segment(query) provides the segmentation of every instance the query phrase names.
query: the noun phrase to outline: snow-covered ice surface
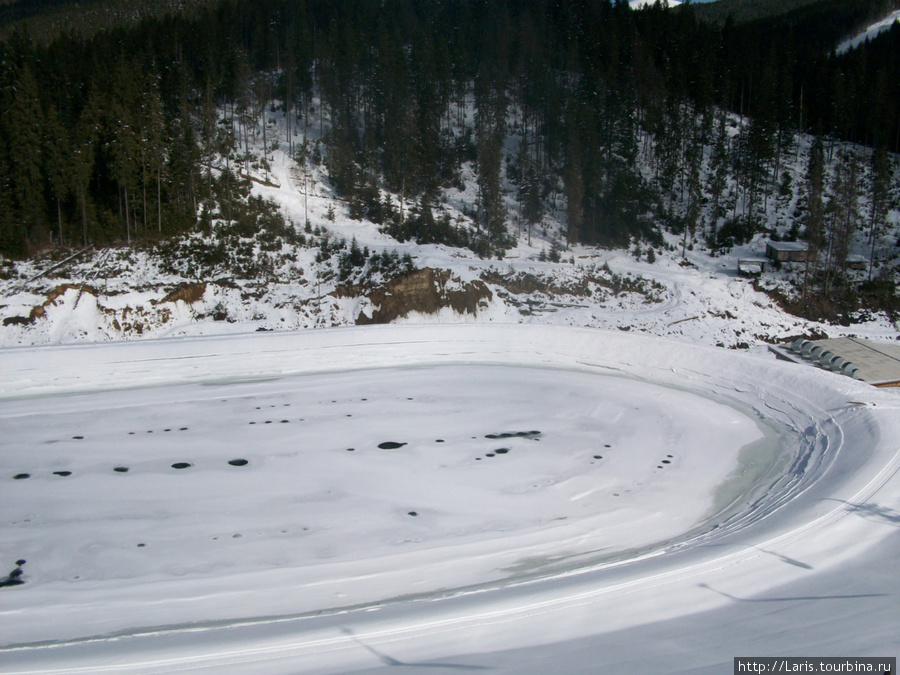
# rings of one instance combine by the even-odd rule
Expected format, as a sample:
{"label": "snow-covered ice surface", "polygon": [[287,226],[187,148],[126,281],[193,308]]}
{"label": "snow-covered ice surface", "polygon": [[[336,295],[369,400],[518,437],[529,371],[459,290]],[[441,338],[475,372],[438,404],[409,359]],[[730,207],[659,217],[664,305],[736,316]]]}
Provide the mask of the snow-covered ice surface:
{"label": "snow-covered ice surface", "polygon": [[0,574],[21,569],[23,584],[0,588],[0,660],[4,672],[155,672],[304,673],[473,670],[496,672],[725,672],[735,655],[898,655],[897,581],[900,570],[900,397],[838,375],[730,351],[634,334],[559,327],[475,324],[370,327],[0,350],[0,512]]}

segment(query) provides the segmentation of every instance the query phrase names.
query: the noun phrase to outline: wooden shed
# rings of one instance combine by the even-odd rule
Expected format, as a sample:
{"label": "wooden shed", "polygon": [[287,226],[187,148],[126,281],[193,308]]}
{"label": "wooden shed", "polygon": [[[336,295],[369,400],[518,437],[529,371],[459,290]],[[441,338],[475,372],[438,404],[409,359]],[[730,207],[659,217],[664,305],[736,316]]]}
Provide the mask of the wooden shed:
{"label": "wooden shed", "polygon": [[809,255],[808,245],[804,242],[800,242],[768,241],[766,245],[766,254],[767,258],[781,262],[806,262]]}

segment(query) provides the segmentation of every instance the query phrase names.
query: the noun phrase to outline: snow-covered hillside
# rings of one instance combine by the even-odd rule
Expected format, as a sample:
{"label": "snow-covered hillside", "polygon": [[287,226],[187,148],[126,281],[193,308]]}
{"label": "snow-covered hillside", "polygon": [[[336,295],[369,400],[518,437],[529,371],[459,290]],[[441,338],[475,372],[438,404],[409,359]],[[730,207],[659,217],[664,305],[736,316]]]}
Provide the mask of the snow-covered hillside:
{"label": "snow-covered hillside", "polygon": [[[269,147],[262,162],[262,133],[244,139],[258,159],[241,163],[244,173],[253,179],[253,194],[273,200],[287,221],[291,237],[275,235],[240,241],[238,250],[226,250],[214,235],[197,233],[170,245],[71,251],[29,262],[5,262],[0,275],[0,346],[185,336],[265,330],[291,330],[375,323],[481,322],[565,325],[640,332],[703,344],[745,349],[798,336],[860,336],[890,340],[900,339],[897,325],[883,312],[845,316],[844,325],[810,322],[786,312],[773,297],[795,295],[805,272],[801,263],[769,268],[759,281],[738,276],[738,260],[764,258],[769,232],[790,237],[805,199],[803,183],[813,137],[799,136],[781,171],[782,188],[766,199],[765,229],[748,242],[715,256],[699,230],[689,241],[662,228],[662,246],[634,241],[630,250],[562,245],[566,212],[557,194],[541,225],[528,232],[521,220],[515,185],[506,181],[506,211],[514,243],[502,258],[485,259],[467,249],[397,241],[372,222],[350,219],[348,205],[337,197],[321,163],[298,164],[290,157],[285,115],[275,107],[267,112]],[[457,186],[444,190],[433,216],[470,229],[477,190],[474,171],[470,165]],[[891,183],[891,207],[878,238],[875,276],[900,264],[900,184]],[[871,245],[864,229],[852,243],[851,252],[867,260]],[[417,206],[384,191],[381,197],[411,214]],[[308,127],[310,143],[316,148],[322,126],[314,116]],[[726,133],[735,137],[747,122],[730,115]],[[339,264],[356,246],[358,262],[343,270]],[[509,160],[514,156],[519,140],[511,131],[506,150]],[[740,190],[734,188],[729,209],[743,209]],[[837,158],[843,147],[831,142],[827,154]],[[863,281],[871,273],[866,269],[848,273]],[[510,111],[510,129],[518,128],[514,111]],[[411,265],[413,274],[396,276]],[[863,156],[865,150],[842,146]],[[860,210],[868,208],[862,194]]]}
{"label": "snow-covered hillside", "polygon": [[886,17],[867,26],[866,29],[853,36],[847,38],[838,45],[835,50],[837,54],[842,54],[876,37],[881,33],[891,29],[896,22],[900,21],[900,10],[895,10]]}

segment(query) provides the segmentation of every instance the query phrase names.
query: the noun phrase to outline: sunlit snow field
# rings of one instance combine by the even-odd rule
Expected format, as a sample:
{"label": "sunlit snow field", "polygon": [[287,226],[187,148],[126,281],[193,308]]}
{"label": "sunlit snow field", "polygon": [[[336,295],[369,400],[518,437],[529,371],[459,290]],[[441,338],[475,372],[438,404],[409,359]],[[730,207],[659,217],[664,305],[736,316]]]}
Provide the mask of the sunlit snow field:
{"label": "sunlit snow field", "polygon": [[[450,667],[462,653],[467,664],[528,673],[516,658],[497,654],[718,610],[746,597],[856,563],[861,552],[898,537],[897,398],[846,378],[715,349],[590,330],[504,326],[423,326],[358,329],[11,350],[0,353],[5,376],[0,390],[1,574],[19,569],[22,584],[0,588],[0,660],[10,672],[96,672],[170,672],[192,667],[227,672],[341,672],[380,666]],[[841,604],[893,627],[883,594],[856,593]],[[747,632],[724,625],[717,630],[746,645]]]}

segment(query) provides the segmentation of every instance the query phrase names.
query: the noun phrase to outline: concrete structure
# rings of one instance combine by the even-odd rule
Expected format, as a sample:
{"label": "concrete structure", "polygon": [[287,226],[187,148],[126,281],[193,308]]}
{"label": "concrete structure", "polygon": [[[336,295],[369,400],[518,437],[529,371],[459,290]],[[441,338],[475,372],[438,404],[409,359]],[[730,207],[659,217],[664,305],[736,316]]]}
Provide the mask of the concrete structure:
{"label": "concrete structure", "polygon": [[859,338],[840,338],[812,341],[799,338],[790,345],[770,345],[769,349],[779,358],[799,363],[814,365],[858,379],[878,387],[900,387],[900,344],[875,342]]}
{"label": "concrete structure", "polygon": [[804,242],[782,242],[768,241],[766,245],[766,255],[769,259],[784,262],[806,262],[809,255],[808,245]]}

